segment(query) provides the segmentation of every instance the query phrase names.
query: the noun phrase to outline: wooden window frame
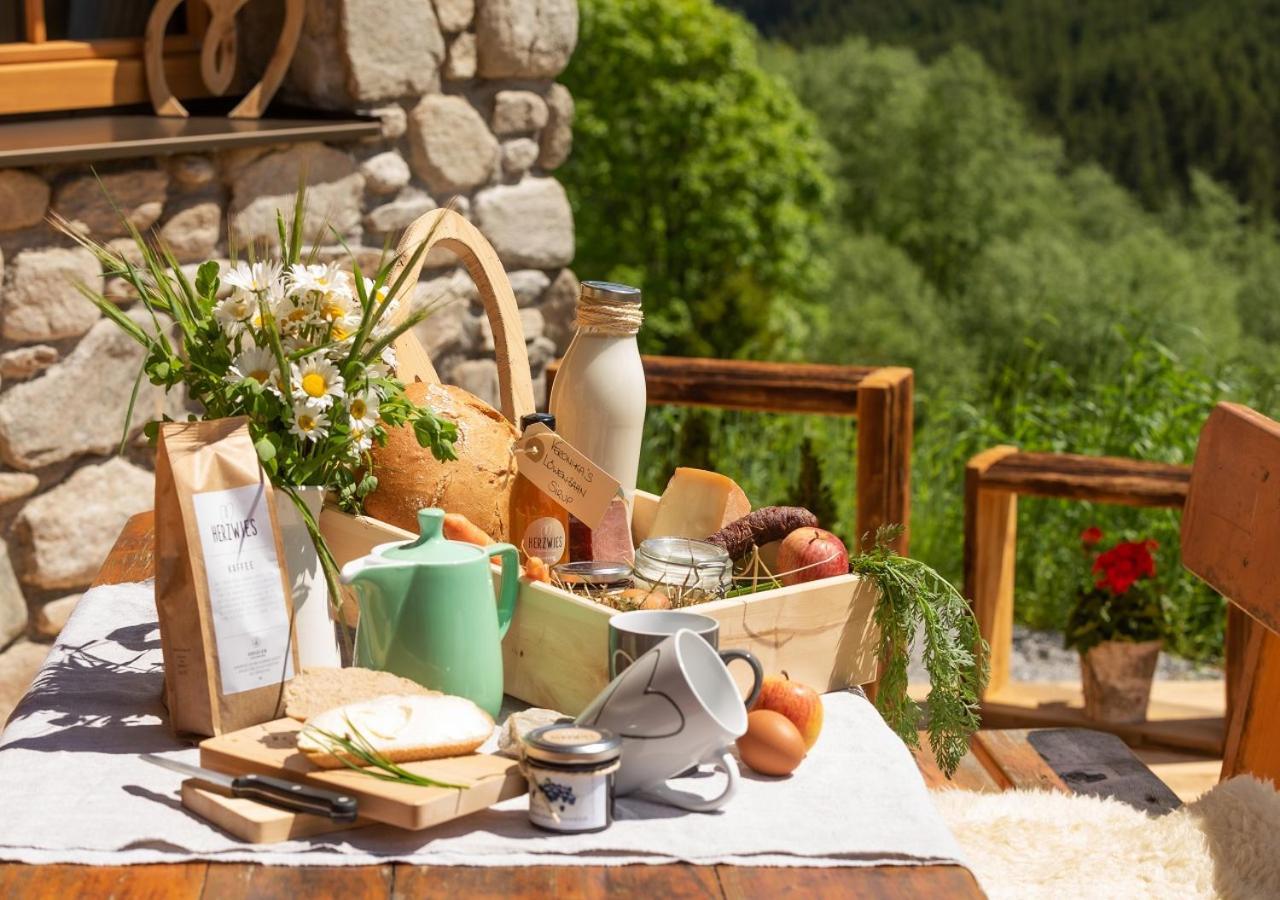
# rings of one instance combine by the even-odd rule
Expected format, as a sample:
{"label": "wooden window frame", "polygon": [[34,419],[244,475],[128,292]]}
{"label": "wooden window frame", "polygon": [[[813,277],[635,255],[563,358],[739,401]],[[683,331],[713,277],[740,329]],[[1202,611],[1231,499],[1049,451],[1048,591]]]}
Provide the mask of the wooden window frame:
{"label": "wooden window frame", "polygon": [[[149,102],[145,70],[143,38],[117,38],[89,41],[47,40],[44,0],[24,0],[26,41],[0,44],[0,116],[119,106]],[[177,97],[208,97],[200,72],[200,42],[208,23],[208,12],[203,3],[187,0],[188,32],[165,38],[165,70],[168,83]]]}

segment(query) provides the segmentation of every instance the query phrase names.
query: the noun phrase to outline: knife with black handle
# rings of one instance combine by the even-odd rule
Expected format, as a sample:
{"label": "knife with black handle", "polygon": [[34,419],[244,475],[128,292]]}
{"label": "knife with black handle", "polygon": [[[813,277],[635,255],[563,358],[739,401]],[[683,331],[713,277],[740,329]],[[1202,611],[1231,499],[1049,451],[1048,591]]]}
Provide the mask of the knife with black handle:
{"label": "knife with black handle", "polygon": [[321,816],[340,823],[356,821],[358,811],[357,799],[350,795],[270,776],[252,774],[235,777],[153,754],[143,754],[141,758],[153,764],[228,790],[232,796],[248,799],[286,810]]}

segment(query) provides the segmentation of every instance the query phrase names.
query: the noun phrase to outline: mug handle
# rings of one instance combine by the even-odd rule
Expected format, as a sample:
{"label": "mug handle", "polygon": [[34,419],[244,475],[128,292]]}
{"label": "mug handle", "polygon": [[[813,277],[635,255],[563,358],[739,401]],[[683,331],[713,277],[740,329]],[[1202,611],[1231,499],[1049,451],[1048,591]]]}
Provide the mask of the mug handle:
{"label": "mug handle", "polygon": [[519,588],[519,580],[520,566],[518,552],[512,544],[499,543],[485,547],[486,557],[499,556],[501,560],[501,577],[498,606],[499,639],[504,638],[508,630],[513,617]]}
{"label": "mug handle", "polygon": [[705,799],[694,793],[675,790],[663,783],[647,789],[641,793],[659,801],[678,808],[694,812],[709,812],[718,809],[727,803],[736,793],[740,778],[738,764],[727,747],[714,750],[700,761],[696,765],[710,764],[724,772],[727,777],[727,784],[719,796],[709,799]]}
{"label": "mug handle", "polygon": [[762,664],[749,650],[735,648],[718,652],[725,665],[735,659],[740,659],[748,663],[753,672],[753,684],[743,704],[749,709],[754,705],[759,696],[762,686],[764,675]]}
{"label": "mug handle", "polygon": [[[618,676],[625,668],[633,664],[636,661],[624,650],[620,648],[613,652],[610,662],[610,680]],[[618,664],[619,656],[626,662],[626,666],[619,668]]]}

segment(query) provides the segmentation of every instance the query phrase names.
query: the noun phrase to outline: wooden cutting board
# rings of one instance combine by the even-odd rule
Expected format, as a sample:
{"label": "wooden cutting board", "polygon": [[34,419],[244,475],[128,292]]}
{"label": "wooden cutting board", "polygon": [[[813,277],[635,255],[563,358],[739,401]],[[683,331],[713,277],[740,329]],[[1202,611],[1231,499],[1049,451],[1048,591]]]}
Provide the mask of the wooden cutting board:
{"label": "wooden cutting board", "polygon": [[411,830],[422,830],[487,808],[497,802],[524,794],[528,786],[516,760],[488,754],[476,754],[405,764],[401,767],[415,774],[450,783],[466,785],[463,789],[427,787],[384,781],[346,768],[329,770],[316,767],[295,746],[303,723],[286,718],[207,739],[200,744],[202,766],[231,775],[266,774],[312,783],[357,797],[360,817]]}
{"label": "wooden cutting board", "polygon": [[248,843],[272,843],[354,829],[370,824],[365,818],[352,823],[338,823],[322,816],[291,812],[247,799],[233,797],[193,778],[182,783],[181,798],[184,807],[237,838]]}

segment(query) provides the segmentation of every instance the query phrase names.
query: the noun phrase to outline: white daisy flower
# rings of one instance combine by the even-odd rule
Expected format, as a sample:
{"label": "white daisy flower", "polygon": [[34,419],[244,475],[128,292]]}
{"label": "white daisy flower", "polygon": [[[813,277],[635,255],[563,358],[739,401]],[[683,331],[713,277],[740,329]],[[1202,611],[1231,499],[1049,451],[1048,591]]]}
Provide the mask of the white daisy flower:
{"label": "white daisy flower", "polygon": [[217,303],[214,309],[214,314],[224,331],[228,334],[233,336],[240,333],[244,328],[246,322],[258,314],[258,304],[254,295],[238,289],[228,297]]}
{"label": "white daisy flower", "polygon": [[285,286],[281,280],[275,280],[267,289],[260,301],[261,308],[269,312],[278,319],[283,318],[293,307]]}
{"label": "white daisy flower", "polygon": [[336,367],[328,361],[318,356],[312,356],[304,360],[300,366],[293,366],[292,383],[294,393],[302,397],[305,403],[318,409],[326,409],[331,405],[335,397],[342,397],[344,387],[343,380]]}
{"label": "white daisy flower", "polygon": [[322,296],[318,302],[316,307],[318,315],[325,321],[334,322],[350,315],[356,307],[351,297],[339,292],[332,291]]}
{"label": "white daisy flower", "polygon": [[347,401],[352,429],[358,428],[369,430],[376,426],[379,418],[379,406],[380,400],[375,391],[367,390],[349,396]]}
{"label": "white daisy flower", "polygon": [[273,386],[277,379],[278,371],[276,367],[276,361],[270,351],[264,348],[252,347],[243,351],[237,356],[231,369],[235,377],[231,380],[242,381],[252,379],[264,386]]}
{"label": "white daisy flower", "polygon": [[241,260],[236,266],[221,276],[222,282],[238,290],[254,293],[266,291],[279,279],[281,272],[280,263],[256,262],[249,264]]}
{"label": "white daisy flower", "polygon": [[327,436],[328,432],[329,420],[322,410],[315,409],[304,402],[295,403],[293,410],[293,422],[290,427],[290,432],[309,441],[316,442]]}
{"label": "white daisy flower", "polygon": [[360,326],[361,316],[358,310],[353,310],[346,315],[331,322],[329,334],[330,341],[346,342],[354,337]]}
{"label": "white daisy flower", "polygon": [[333,292],[342,292],[349,287],[345,274],[334,264],[324,265],[320,264],[306,265],[298,263],[291,266],[289,273],[290,292],[296,294],[316,293],[321,295]]}
{"label": "white daisy flower", "polygon": [[372,439],[368,431],[362,427],[358,426],[353,426],[350,431],[350,437],[349,452],[354,456],[358,456],[372,446]]}
{"label": "white daisy flower", "polygon": [[375,283],[373,279],[363,278],[366,296],[375,301],[380,305],[386,303],[389,298],[390,284],[385,283],[375,289]]}

